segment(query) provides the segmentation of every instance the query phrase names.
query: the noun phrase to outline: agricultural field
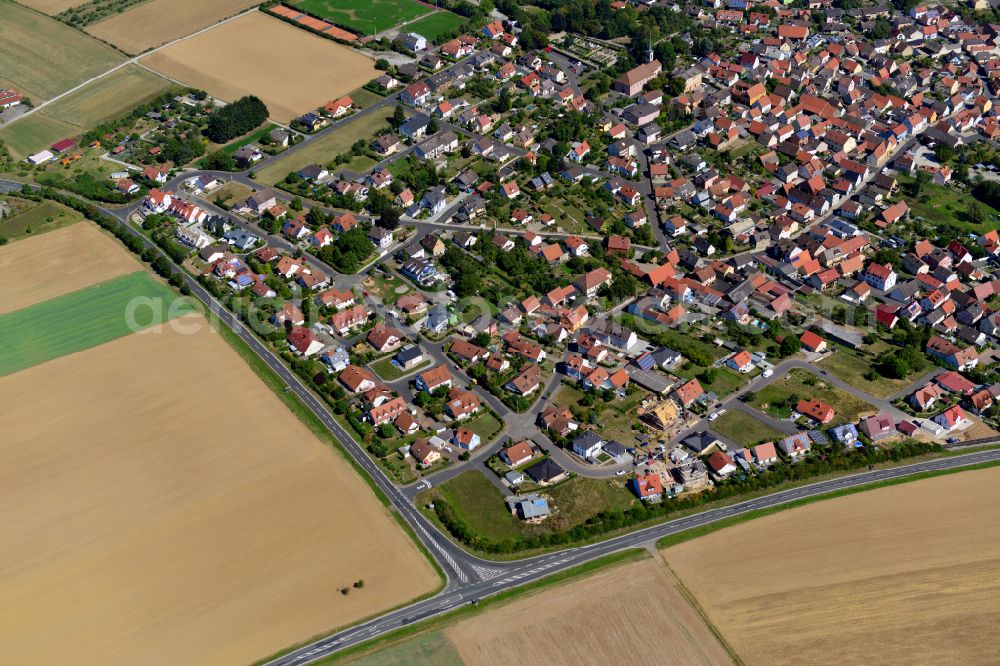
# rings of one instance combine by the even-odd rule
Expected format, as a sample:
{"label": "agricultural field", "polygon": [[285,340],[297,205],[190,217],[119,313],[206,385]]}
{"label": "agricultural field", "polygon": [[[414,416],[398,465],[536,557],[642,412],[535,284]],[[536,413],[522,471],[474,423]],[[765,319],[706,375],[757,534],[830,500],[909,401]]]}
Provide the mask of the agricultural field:
{"label": "agricultural field", "polygon": [[256,173],[258,180],[269,185],[273,185],[282,180],[289,174],[311,164],[327,164],[340,154],[350,149],[355,142],[360,139],[367,141],[374,137],[375,132],[386,127],[388,118],[392,115],[393,109],[387,105],[360,118],[356,118],[346,125],[328,133],[297,150],[271,162]]}
{"label": "agricultural field", "polygon": [[355,32],[368,35],[383,31],[431,12],[432,8],[413,0],[296,0],[290,4],[310,13],[329,20]]}
{"label": "agricultural field", "polygon": [[414,32],[423,36],[429,40],[436,40],[439,35],[449,33],[455,30],[464,23],[466,19],[458,15],[448,11],[438,11],[423,17],[403,27],[404,32]]}
{"label": "agricultural field", "polygon": [[102,122],[123,116],[139,105],[154,99],[162,93],[176,86],[166,79],[135,65],[129,65],[97,80],[12,125],[0,129],[0,139],[6,141],[16,155],[22,157],[44,149],[58,140],[76,135]]}
{"label": "agricultural field", "polygon": [[[869,663],[875,654],[881,664],[994,662],[995,648],[988,636],[1000,611],[1000,522],[995,519],[995,507],[1000,498],[1000,469],[995,467],[916,481],[815,503],[742,523],[663,550],[664,559],[688,588],[712,624],[745,664]],[[739,568],[719,568],[719,553],[739,553]]]}
{"label": "agricultural field", "polygon": [[85,0],[19,0],[19,3],[26,6],[52,16],[66,10],[80,5]]}
{"label": "agricultural field", "polygon": [[[102,282],[139,270],[142,265],[113,238],[87,220],[42,235],[37,233],[28,238],[0,247],[0,280],[4,286],[4,294],[0,302],[0,314],[11,312]],[[40,279],[40,276],[58,276],[58,279]],[[23,270],[30,265],[32,270]]]}
{"label": "agricultural field", "polygon": [[9,241],[17,240],[35,234],[41,234],[67,226],[79,221],[83,217],[75,211],[52,201],[45,201],[37,205],[33,202],[25,201],[26,206],[8,217],[0,218],[0,237]]}
{"label": "agricultural field", "polygon": [[136,65],[128,65],[90,84],[39,112],[62,121],[77,125],[82,129],[87,129],[102,122],[123,116],[141,104],[151,101],[164,92],[177,86],[166,79]]}
{"label": "agricultural field", "polygon": [[204,90],[221,99],[231,101],[248,94],[255,94],[266,103],[274,120],[284,123],[362,85],[376,76],[374,61],[355,50],[311,34],[262,13],[252,13],[175,44],[143,58],[143,64],[173,79]]}
{"label": "agricultural field", "polygon": [[439,582],[434,570],[350,466],[312,434],[201,317],[193,314],[166,325],[67,356],[0,379],[6,409],[0,476],[7,500],[0,508],[0,606],[19,609],[0,626],[0,662],[21,664],[194,663],[250,663],[318,633],[359,620],[433,590]]}
{"label": "agricultural field", "polygon": [[9,85],[24,92],[36,103],[53,97],[92,77],[104,72],[123,61],[124,57],[109,47],[55,20],[7,0],[0,0],[0,61],[3,65],[0,84]]}
{"label": "agricultural field", "polygon": [[164,322],[192,311],[190,306],[180,302],[174,291],[159,282],[145,271],[140,270],[14,311],[0,315],[0,377],[70,354],[91,348]]}
{"label": "agricultural field", "polygon": [[202,30],[222,20],[235,15],[259,3],[248,0],[213,0],[209,3],[202,0],[150,0],[111,17],[88,26],[86,32],[117,47],[126,53],[135,55]]}
{"label": "agricultural field", "polygon": [[751,446],[766,441],[774,441],[785,436],[751,415],[738,410],[730,410],[709,424],[709,428],[719,435],[743,446]]}
{"label": "agricultural field", "polygon": [[793,369],[784,377],[755,392],[751,404],[756,408],[769,413],[776,417],[787,417],[791,410],[781,404],[796,399],[815,399],[828,404],[834,408],[835,416],[829,427],[848,423],[855,423],[861,418],[872,414],[877,411],[873,406],[839,388],[832,386],[806,370]]}
{"label": "agricultural field", "polygon": [[[422,634],[372,654],[347,662],[359,666],[393,666],[407,664],[466,664],[470,666],[505,663],[574,664],[620,663],[623,655],[654,649],[657,663],[673,666],[718,665],[733,663],[726,650],[687,601],[661,559],[644,557],[528,594],[454,622],[438,630]],[[642,643],[655,636],[655,649]]]}

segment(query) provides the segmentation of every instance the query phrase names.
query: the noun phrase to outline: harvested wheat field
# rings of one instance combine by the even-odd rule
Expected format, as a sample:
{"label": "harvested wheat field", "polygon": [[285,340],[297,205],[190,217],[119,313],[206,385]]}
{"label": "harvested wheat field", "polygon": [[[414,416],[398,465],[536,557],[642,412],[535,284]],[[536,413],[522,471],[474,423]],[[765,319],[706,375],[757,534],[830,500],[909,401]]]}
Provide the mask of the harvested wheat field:
{"label": "harvested wheat field", "polygon": [[863,664],[876,660],[879,664],[961,664],[996,663],[996,648],[989,639],[1000,612],[1000,525],[995,508],[1000,499],[1000,468],[989,468],[922,480],[811,504],[737,525],[664,550],[665,559],[699,601],[707,616],[746,664]]}
{"label": "harvested wheat field", "polygon": [[[0,510],[0,664],[248,664],[320,632],[368,616],[434,589],[439,580],[433,569],[349,465],[301,424],[241,359],[197,314],[1,378],[5,420],[0,446],[0,482],[5,498]],[[345,596],[338,589],[361,579],[365,585]]]}
{"label": "harvested wheat field", "polygon": [[49,15],[56,15],[68,9],[84,4],[85,0],[18,0],[21,4]]}
{"label": "harvested wheat field", "polygon": [[86,32],[117,47],[126,53],[135,55],[194,33],[241,12],[260,3],[249,0],[151,0],[88,26]]}
{"label": "harvested wheat field", "polygon": [[465,664],[486,666],[501,663],[576,664],[618,664],[629,654],[641,660],[643,640],[653,641],[657,663],[684,666],[699,664],[731,664],[732,660],[707,626],[682,596],[663,564],[651,558],[612,568],[532,595],[461,622],[445,630]]}
{"label": "harvested wheat field", "polygon": [[280,122],[286,122],[360,86],[377,76],[373,60],[352,49],[301,30],[262,13],[253,13],[171,46],[143,58],[143,64],[171,78],[202,89],[223,100],[232,101],[244,95],[255,94],[267,104],[272,118]]}
{"label": "harvested wheat field", "polygon": [[14,242],[0,248],[0,283],[5,286],[0,302],[0,314],[10,312],[108,280],[141,269],[141,264],[118,242],[89,221],[82,221],[60,229]]}

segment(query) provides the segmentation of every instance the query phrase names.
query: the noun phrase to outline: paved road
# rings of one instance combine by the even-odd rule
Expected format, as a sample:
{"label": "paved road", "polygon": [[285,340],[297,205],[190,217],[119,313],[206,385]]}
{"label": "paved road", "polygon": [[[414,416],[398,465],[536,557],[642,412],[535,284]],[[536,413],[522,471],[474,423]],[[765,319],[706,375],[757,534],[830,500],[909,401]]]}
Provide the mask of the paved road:
{"label": "paved road", "polygon": [[344,649],[421,620],[435,616],[476,600],[541,579],[551,574],[615,552],[648,545],[661,538],[729,518],[806,498],[886,480],[905,477],[926,472],[960,468],[1000,459],[1000,448],[881,470],[871,471],[795,488],[667,522],[599,543],[524,560],[496,565],[497,572],[482,580],[446,590],[436,596],[314,641],[285,655],[267,662],[268,666],[290,666],[311,663]]}

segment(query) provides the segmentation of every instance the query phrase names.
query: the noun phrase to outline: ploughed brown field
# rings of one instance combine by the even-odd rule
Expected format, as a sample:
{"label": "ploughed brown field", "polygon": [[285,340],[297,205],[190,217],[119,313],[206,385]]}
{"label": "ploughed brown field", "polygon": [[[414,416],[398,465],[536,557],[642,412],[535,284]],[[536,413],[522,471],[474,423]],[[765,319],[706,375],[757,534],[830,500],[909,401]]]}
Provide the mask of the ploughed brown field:
{"label": "ploughed brown field", "polygon": [[309,33],[261,13],[253,13],[222,25],[156,52],[142,59],[142,63],[168,77],[205,90],[215,97],[228,101],[250,94],[258,96],[269,108],[271,117],[280,122],[287,122],[357,88],[377,76],[373,60],[352,49]]}
{"label": "ploughed brown field", "polygon": [[[439,581],[433,569],[349,465],[308,430],[198,314],[0,378],[5,420],[0,445],[0,484],[4,496],[0,512],[0,664],[38,664],[248,664],[326,630],[348,624],[433,590]],[[365,585],[345,596],[339,590],[361,579]],[[178,326],[196,328],[185,335]]]}
{"label": "ploughed brown field", "polygon": [[140,270],[141,266],[130,253],[115,240],[89,221],[81,221],[66,227],[11,243],[0,248],[0,282],[3,286],[3,293],[0,297],[0,314],[13,311],[105,281],[118,276]]}
{"label": "ploughed brown field", "polygon": [[995,508],[1000,500],[1000,468],[989,468],[923,480],[829,500],[760,518],[666,549],[663,556],[688,587],[725,640],[747,664],[995,664],[997,651],[992,637],[1000,610],[1000,525]]}
{"label": "ploughed brown field", "polygon": [[86,32],[117,47],[127,53],[135,55],[194,33],[227,18],[235,15],[259,3],[251,0],[149,0],[87,27]]}
{"label": "ploughed brown field", "polygon": [[465,664],[488,666],[495,664],[607,664],[645,661],[647,656],[655,655],[655,663],[681,666],[731,664],[732,660],[704,622],[686,601],[661,562],[651,557],[639,561],[606,569],[590,576],[539,592],[458,623],[444,631]]}

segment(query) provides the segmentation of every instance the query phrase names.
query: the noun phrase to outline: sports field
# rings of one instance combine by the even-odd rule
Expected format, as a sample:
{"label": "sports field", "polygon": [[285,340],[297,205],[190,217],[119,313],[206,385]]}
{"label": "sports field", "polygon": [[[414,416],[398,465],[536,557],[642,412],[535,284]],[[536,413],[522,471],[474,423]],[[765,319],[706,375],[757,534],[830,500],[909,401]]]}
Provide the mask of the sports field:
{"label": "sports field", "polygon": [[431,7],[419,3],[414,0],[298,0],[290,4],[317,16],[328,19],[337,24],[362,34],[375,34],[433,11]]}
{"label": "sports field", "polygon": [[[199,315],[192,316],[0,378],[0,395],[4,396],[4,435],[0,439],[0,480],[5,498],[0,510],[0,663],[30,666],[37,664],[248,664],[319,633],[361,619],[433,590],[439,582],[434,570],[347,463],[312,434]],[[175,328],[179,325],[200,325],[186,335]]]}
{"label": "sports field", "polygon": [[35,235],[0,247],[0,282],[3,286],[3,296],[0,300],[0,315],[27,307],[141,269],[141,264],[113,238],[87,220],[48,233]]}
{"label": "sports field", "polygon": [[136,65],[129,65],[91,83],[12,125],[0,129],[0,136],[18,157],[23,157],[46,148],[60,139],[77,135],[104,121],[122,117],[136,107],[155,98],[166,90],[179,87],[166,79]]}
{"label": "sports field", "polygon": [[220,99],[231,101],[247,94],[257,95],[267,104],[272,118],[280,122],[286,122],[360,86],[377,76],[373,61],[355,50],[317,36],[261,13],[253,13],[166,48],[144,58],[142,63],[171,78],[205,90]]}
{"label": "sports field", "polygon": [[55,20],[7,0],[0,1],[0,82],[11,85],[26,94],[37,103],[63,92],[123,61],[124,57],[109,47]]}
{"label": "sports field", "polygon": [[[591,575],[528,594],[509,603],[491,608],[440,630],[427,633],[350,662],[359,666],[392,666],[464,664],[474,666],[500,664],[613,664],[628,661],[654,661],[658,664],[685,666],[732,664],[732,660],[704,622],[684,598],[660,559],[646,556],[640,560],[610,567]],[[655,654],[655,661],[643,656]]]}
{"label": "sports field", "polygon": [[995,508],[1000,498],[1000,467],[921,480],[812,504],[733,526],[664,550],[665,559],[695,597],[719,632],[746,664],[863,664],[875,660],[881,664],[975,664],[996,662],[996,649],[989,637],[1000,614],[1000,527]]}
{"label": "sports field", "polygon": [[346,151],[359,139],[369,141],[374,137],[374,133],[386,127],[388,118],[393,114],[393,108],[387,105],[364,116],[352,119],[347,125],[328,133],[286,156],[282,156],[256,172],[257,179],[264,183],[272,185],[284,179],[289,173],[314,163],[324,165],[330,162],[340,154]]}
{"label": "sports field", "polygon": [[157,281],[146,271],[142,270],[0,315],[0,377],[7,375],[62,356],[94,347],[190,312],[191,308],[180,300],[171,289]]}
{"label": "sports field", "polygon": [[150,0],[104,20],[87,26],[86,32],[114,45],[126,53],[134,55],[189,35],[239,13],[259,3],[249,0]]}
{"label": "sports field", "polygon": [[446,11],[438,11],[417,20],[407,25],[402,29],[406,32],[414,32],[423,36],[429,40],[436,40],[439,35],[450,32],[456,29],[464,23],[466,19],[456,14]]}

